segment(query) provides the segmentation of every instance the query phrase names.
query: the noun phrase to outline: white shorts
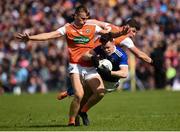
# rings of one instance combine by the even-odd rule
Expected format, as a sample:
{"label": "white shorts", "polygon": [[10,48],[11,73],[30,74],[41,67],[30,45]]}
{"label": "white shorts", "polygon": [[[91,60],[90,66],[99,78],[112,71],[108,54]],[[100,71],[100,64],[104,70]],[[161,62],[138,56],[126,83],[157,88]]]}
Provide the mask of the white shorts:
{"label": "white shorts", "polygon": [[120,85],[120,80],[117,82],[113,82],[103,81],[104,83],[105,89],[108,91],[113,91],[117,89]]}
{"label": "white shorts", "polygon": [[86,80],[96,77],[94,76],[99,76],[98,72],[97,72],[95,67],[83,67],[78,64],[69,63],[68,71],[70,75],[72,73],[77,73],[81,75],[85,81]]}

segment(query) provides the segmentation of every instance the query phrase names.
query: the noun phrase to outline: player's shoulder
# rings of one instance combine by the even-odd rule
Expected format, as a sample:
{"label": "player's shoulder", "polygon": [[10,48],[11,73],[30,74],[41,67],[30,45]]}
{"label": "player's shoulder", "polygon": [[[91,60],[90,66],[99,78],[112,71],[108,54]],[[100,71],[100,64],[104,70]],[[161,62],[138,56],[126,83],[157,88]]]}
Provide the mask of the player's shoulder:
{"label": "player's shoulder", "polygon": [[62,28],[66,28],[72,26],[72,24],[71,23],[67,23],[65,24],[58,29]]}
{"label": "player's shoulder", "polygon": [[133,42],[131,38],[129,37],[125,37],[127,38],[123,38],[125,39],[123,40],[119,43],[123,43],[125,42],[128,43],[126,42],[131,43]]}
{"label": "player's shoulder", "polygon": [[120,42],[120,44],[126,46],[127,48],[131,48],[135,46],[133,40],[130,38],[128,37],[126,38]]}
{"label": "player's shoulder", "polygon": [[64,27],[69,26],[73,25],[71,24],[73,23],[67,23],[63,25]]}
{"label": "player's shoulder", "polygon": [[126,56],[127,54],[126,53],[121,47],[117,46],[116,47],[115,53],[119,56]]}
{"label": "player's shoulder", "polygon": [[116,45],[115,44],[116,50],[120,51],[124,51],[123,50],[120,46]]}

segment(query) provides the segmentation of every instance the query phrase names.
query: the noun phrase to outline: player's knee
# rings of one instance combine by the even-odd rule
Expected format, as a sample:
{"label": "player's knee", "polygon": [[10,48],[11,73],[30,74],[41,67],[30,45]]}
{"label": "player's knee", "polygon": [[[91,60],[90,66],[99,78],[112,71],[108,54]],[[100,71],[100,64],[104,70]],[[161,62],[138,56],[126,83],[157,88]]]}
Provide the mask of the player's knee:
{"label": "player's knee", "polygon": [[98,93],[98,96],[100,99],[104,97],[105,94],[103,93]]}
{"label": "player's knee", "polygon": [[97,93],[98,98],[103,98],[105,94],[105,89],[99,89],[98,88]]}
{"label": "player's knee", "polygon": [[76,93],[75,92],[74,97],[77,101],[78,102],[80,103],[84,95],[84,92],[80,92],[82,93]]}

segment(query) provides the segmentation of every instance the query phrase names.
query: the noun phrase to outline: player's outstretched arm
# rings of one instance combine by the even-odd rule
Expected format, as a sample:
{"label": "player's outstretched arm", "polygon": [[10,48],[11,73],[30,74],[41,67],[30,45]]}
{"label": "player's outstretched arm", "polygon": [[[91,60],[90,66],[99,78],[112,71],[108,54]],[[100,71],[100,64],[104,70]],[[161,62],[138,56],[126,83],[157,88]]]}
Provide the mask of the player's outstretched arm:
{"label": "player's outstretched arm", "polygon": [[17,38],[23,41],[30,41],[28,40],[37,41],[43,41],[51,39],[58,38],[62,36],[58,31],[54,31],[47,33],[43,33],[35,35],[30,36],[30,35],[26,33],[22,34],[19,33],[16,37]]}
{"label": "player's outstretched arm", "polygon": [[[95,19],[88,19],[87,22],[88,23],[96,24],[97,25],[103,29],[99,34],[101,35],[104,34],[109,33],[110,35],[110,37],[115,38],[125,35],[130,36],[132,36],[133,33],[131,29],[128,25],[120,27],[116,26],[106,22],[99,21]],[[110,30],[112,30],[112,26],[117,30],[116,32],[112,31]]]}
{"label": "player's outstretched arm", "polygon": [[111,31],[111,28],[110,23],[105,22],[94,19],[89,19],[85,22],[92,24],[98,25],[100,27],[105,30]]}
{"label": "player's outstretched arm", "polygon": [[128,48],[130,51],[132,53],[137,57],[142,60],[148,63],[152,63],[152,59],[145,53],[135,46],[135,45],[131,38],[128,37],[124,39],[124,40],[119,43],[117,43],[118,41],[115,43],[118,44],[120,46],[124,46]]}
{"label": "player's outstretched arm", "polygon": [[136,56],[142,60],[148,63],[152,63],[152,59],[145,53],[139,49],[135,46],[128,49]]}
{"label": "player's outstretched arm", "polygon": [[[100,35],[107,34],[107,33],[111,36],[109,37],[116,38],[124,35],[131,36],[132,32],[129,26],[128,25],[120,27],[116,26],[106,22],[99,21],[95,19],[89,19],[88,18],[87,23],[91,23],[96,25],[102,28],[102,29],[99,33]],[[112,26],[111,28],[112,25],[115,29],[116,28],[117,31],[115,32],[110,30],[112,30]]]}

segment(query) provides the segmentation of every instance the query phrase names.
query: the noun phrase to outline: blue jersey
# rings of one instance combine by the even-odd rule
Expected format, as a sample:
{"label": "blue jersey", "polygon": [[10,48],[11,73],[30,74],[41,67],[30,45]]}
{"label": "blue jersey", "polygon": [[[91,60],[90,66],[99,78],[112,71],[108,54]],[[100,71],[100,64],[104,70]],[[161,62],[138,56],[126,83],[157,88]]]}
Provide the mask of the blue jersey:
{"label": "blue jersey", "polygon": [[[128,60],[127,54],[119,47],[117,46],[113,47],[115,48],[114,52],[110,55],[107,55],[103,49],[101,45],[97,47],[94,50],[96,54],[96,55],[100,56],[100,59],[107,59],[111,61],[113,67],[112,71],[116,71],[120,70],[120,66],[127,66],[128,64],[127,60]],[[103,75],[100,74],[103,80],[111,82],[117,82],[119,79],[119,77],[111,76],[110,77]]]}
{"label": "blue jersey", "polygon": [[128,58],[127,55],[120,47],[116,46],[115,45],[115,49],[114,51],[111,55],[107,55],[102,48],[101,44],[100,46],[96,47],[94,50],[96,54],[100,56],[101,57],[99,58],[106,59],[110,60],[113,66],[112,72],[113,71],[115,71],[120,70],[120,66],[123,65],[128,65],[128,61],[127,63]]}

